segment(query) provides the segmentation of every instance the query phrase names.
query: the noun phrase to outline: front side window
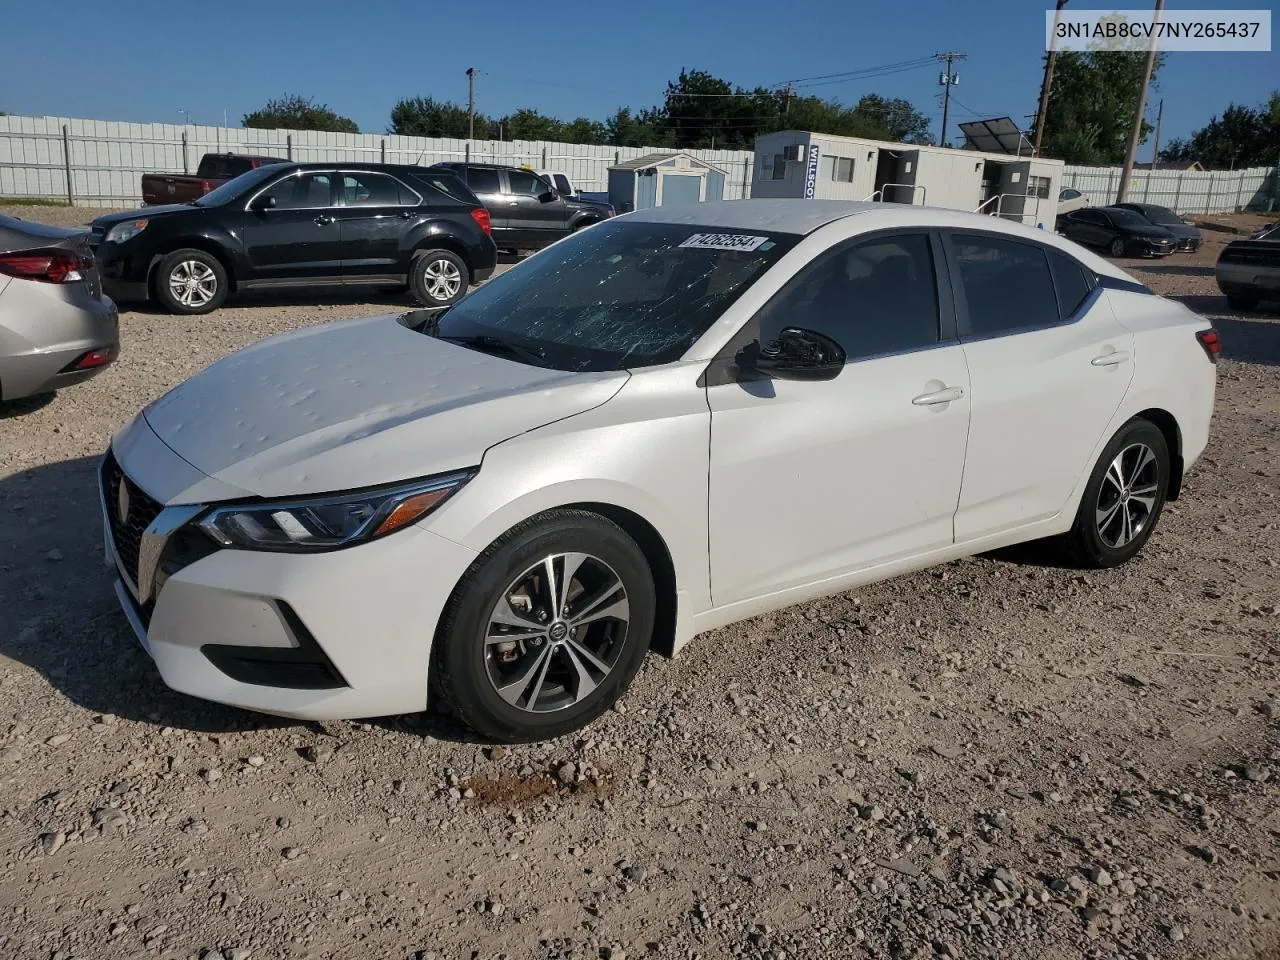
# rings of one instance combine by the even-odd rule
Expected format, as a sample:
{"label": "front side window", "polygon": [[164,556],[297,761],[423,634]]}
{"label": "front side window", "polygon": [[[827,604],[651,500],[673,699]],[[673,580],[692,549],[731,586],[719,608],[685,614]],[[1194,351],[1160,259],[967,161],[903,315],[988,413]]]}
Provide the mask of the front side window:
{"label": "front side window", "polygon": [[557,173],[554,176],[555,185],[561,194],[569,196],[572,192],[571,184],[565,175]]}
{"label": "front side window", "polygon": [[967,305],[967,324],[962,324],[961,335],[976,338],[1012,333],[1059,323],[1059,307],[1045,249],[1037,244],[977,234],[952,234],[952,244]]}
{"label": "front side window", "polygon": [[799,241],[795,235],[704,226],[610,220],[571,236],[484,284],[440,317],[432,332],[443,339],[536,365],[575,371],[619,370],[672,362],[686,352],[742,293]]}
{"label": "front side window", "polygon": [[276,165],[267,165],[255,169],[226,182],[193,202],[198,206],[217,206],[242,196],[247,197],[264,182],[278,175],[279,171]]}
{"label": "front side window", "polygon": [[516,170],[511,170],[506,173],[511,194],[532,196],[536,197],[548,191],[547,183],[535,175],[526,171]]}
{"label": "front side window", "polygon": [[1079,191],[1072,189],[1065,189],[1060,192],[1060,200],[1065,200],[1076,199],[1082,195]]}
{"label": "front side window", "polygon": [[808,328],[837,340],[851,360],[930,347],[939,343],[939,312],[932,252],[927,234],[893,235],[846,242],[819,256],[790,280],[758,314],[758,335],[761,345],[766,345],[786,327]]}
{"label": "front side window", "polygon": [[331,183],[334,175],[327,173],[311,173],[287,178],[267,189],[262,196],[275,197],[275,208],[284,210],[293,209],[310,209],[332,206]]}

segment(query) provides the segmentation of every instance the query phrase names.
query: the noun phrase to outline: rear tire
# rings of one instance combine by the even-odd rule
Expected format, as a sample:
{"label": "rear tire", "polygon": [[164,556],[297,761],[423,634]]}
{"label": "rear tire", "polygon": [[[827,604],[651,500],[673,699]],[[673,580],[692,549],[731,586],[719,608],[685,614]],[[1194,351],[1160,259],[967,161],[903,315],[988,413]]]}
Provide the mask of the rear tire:
{"label": "rear tire", "polygon": [[189,248],[175,251],[165,256],[156,268],[153,279],[153,287],[157,300],[171,313],[187,315],[206,314],[218,308],[225,301],[229,286],[226,270],[217,258],[202,250]]}
{"label": "rear tire", "polygon": [[436,689],[451,712],[482,736],[497,742],[524,742],[549,739],[583,727],[609,708],[630,684],[649,646],[655,618],[656,596],[652,573],[642,551],[624,530],[602,516],[581,510],[553,510],[519,524],[490,546],[471,566],[453,592],[436,632],[432,673]]}
{"label": "rear tire", "polygon": [[1237,310],[1251,310],[1255,308],[1259,302],[1258,298],[1245,295],[1228,295],[1227,300],[1230,307]]}
{"label": "rear tire", "polygon": [[1119,237],[1115,237],[1111,242],[1108,249],[1110,254],[1114,257],[1124,257],[1126,250],[1126,245],[1124,240]]}
{"label": "rear tire", "polygon": [[467,293],[470,273],[466,264],[457,254],[445,249],[427,249],[416,254],[409,271],[408,278],[410,292],[417,302],[427,307],[441,307],[450,306],[459,301]]}
{"label": "rear tire", "polygon": [[1152,423],[1143,419],[1133,419],[1123,426],[1104,449],[1088,481],[1071,531],[1063,537],[1064,545],[1073,560],[1080,566],[1098,569],[1114,567],[1126,562],[1141,550],[1153,532],[1164,506],[1171,474],[1169,450],[1163,433]]}

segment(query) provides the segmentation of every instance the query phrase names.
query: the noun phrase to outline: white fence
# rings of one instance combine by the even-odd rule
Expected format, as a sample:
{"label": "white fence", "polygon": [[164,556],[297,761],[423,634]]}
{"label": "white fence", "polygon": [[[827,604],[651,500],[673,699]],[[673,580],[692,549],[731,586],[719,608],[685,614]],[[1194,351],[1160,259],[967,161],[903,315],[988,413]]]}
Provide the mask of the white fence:
{"label": "white fence", "polygon": [[[468,159],[524,164],[566,172],[582,191],[607,191],[607,168],[614,163],[644,155],[654,149],[525,141],[502,142],[299,131],[130,123],[49,117],[0,116],[0,197],[36,197],[67,201],[83,206],[128,207],[141,203],[140,178],[144,172],[193,172],[205,152],[259,153],[301,161],[336,162],[366,161],[419,164]],[[1226,172],[1135,171],[1129,199],[1168,206],[1183,214],[1221,213],[1244,208],[1280,209],[1274,167]],[[726,199],[749,197],[754,155],[750,151],[694,150],[693,155],[726,171]],[[1113,202],[1120,180],[1121,168],[1066,167],[1061,186],[1079,189],[1096,203]]]}
{"label": "white fence", "polygon": [[[1232,171],[1134,170],[1127,195],[1130,202],[1149,203],[1167,207],[1184,216],[1220,213],[1251,208],[1265,210],[1280,209],[1280,200],[1276,192],[1276,168],[1259,167]],[[1096,204],[1114,203],[1122,176],[1122,168],[1066,166],[1061,187],[1078,189]]]}
{"label": "white fence", "polygon": [[[84,206],[135,206],[141,202],[140,178],[145,172],[194,172],[201,156],[208,152],[254,153],[310,162],[375,162],[422,164],[470,159],[547,168],[567,173],[581,191],[606,192],[608,166],[641,156],[653,149],[522,141],[474,141],[382,135],[113,122],[44,117],[0,116],[0,196],[60,199]],[[748,151],[696,150],[691,154],[726,171],[725,198],[736,199],[749,195],[753,153]]]}

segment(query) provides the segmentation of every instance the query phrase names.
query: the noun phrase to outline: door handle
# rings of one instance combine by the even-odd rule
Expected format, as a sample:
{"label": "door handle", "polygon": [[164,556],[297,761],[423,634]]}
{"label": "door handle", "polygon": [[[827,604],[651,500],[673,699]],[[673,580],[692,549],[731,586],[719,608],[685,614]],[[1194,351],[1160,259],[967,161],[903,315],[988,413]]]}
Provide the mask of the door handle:
{"label": "door handle", "polygon": [[322,226],[332,224],[334,221],[333,217],[322,214],[313,219],[315,223]]}
{"label": "door handle", "polygon": [[1091,364],[1099,367],[1112,366],[1127,362],[1130,358],[1130,354],[1126,351],[1115,351],[1091,359]]}
{"label": "door handle", "polygon": [[519,200],[512,200],[508,202],[508,206],[515,207],[519,206]]}
{"label": "door handle", "polygon": [[925,406],[949,403],[960,399],[965,395],[962,387],[948,387],[941,390],[920,395],[912,399],[913,405]]}

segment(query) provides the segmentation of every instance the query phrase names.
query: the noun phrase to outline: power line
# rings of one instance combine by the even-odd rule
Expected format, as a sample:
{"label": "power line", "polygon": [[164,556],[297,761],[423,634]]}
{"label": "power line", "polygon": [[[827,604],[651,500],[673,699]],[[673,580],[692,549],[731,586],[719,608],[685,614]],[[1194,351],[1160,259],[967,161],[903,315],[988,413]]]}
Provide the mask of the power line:
{"label": "power line", "polygon": [[907,69],[926,65],[935,61],[935,57],[923,57],[911,60],[841,72],[802,78],[793,78],[784,83],[798,84],[813,81],[818,81],[846,77],[855,78],[864,74],[871,74],[881,71],[895,71],[900,68]]}

